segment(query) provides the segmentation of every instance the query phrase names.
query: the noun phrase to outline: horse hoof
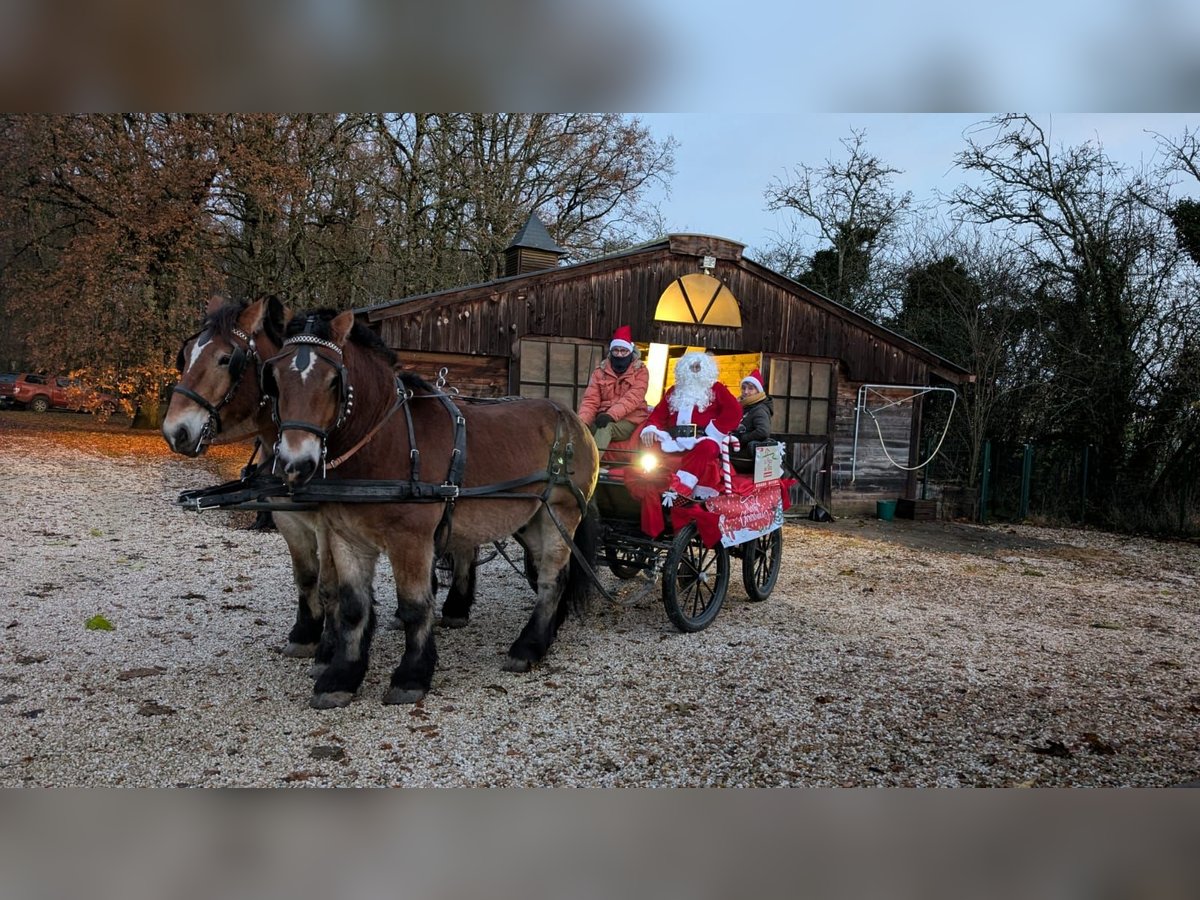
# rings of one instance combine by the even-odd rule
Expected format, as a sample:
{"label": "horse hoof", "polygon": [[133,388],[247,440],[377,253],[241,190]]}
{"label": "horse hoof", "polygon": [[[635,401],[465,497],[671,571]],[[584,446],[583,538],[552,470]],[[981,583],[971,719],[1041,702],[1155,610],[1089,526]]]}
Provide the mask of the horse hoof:
{"label": "horse hoof", "polygon": [[425,690],[409,688],[391,687],[382,701],[386,705],[412,704],[421,700],[426,694]]}
{"label": "horse hoof", "polygon": [[309,677],[315,680],[321,676],[328,667],[328,663],[315,663],[310,666],[308,673]]}
{"label": "horse hoof", "polygon": [[530,660],[518,659],[508,655],[503,665],[503,670],[516,673],[528,673],[532,667],[532,663]]}
{"label": "horse hoof", "polygon": [[341,691],[314,694],[310,699],[309,703],[310,707],[317,709],[326,709],[346,707],[351,703],[354,695],[350,692]]}
{"label": "horse hoof", "polygon": [[293,642],[289,642],[282,650],[283,656],[294,658],[310,658],[315,655],[317,647],[317,643],[303,644]]}
{"label": "horse hoof", "polygon": [[442,616],[438,623],[441,628],[458,629],[466,627],[470,621],[465,617],[452,617]]}

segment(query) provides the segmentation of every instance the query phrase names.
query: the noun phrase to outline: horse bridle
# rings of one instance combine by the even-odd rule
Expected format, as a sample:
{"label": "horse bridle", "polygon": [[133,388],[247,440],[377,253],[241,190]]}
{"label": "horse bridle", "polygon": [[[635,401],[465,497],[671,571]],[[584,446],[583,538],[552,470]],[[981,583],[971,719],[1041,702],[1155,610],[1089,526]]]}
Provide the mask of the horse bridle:
{"label": "horse bridle", "polygon": [[[321,454],[323,466],[327,453],[327,443],[329,434],[341,427],[352,413],[354,402],[354,388],[350,383],[343,363],[338,361],[345,358],[342,349],[333,342],[308,333],[301,333],[285,340],[280,353],[264,362],[260,371],[260,386],[264,394],[271,399],[272,416],[277,426],[279,436],[275,448],[275,458],[279,456],[279,442],[286,430],[299,430],[313,434],[321,440]],[[310,353],[333,368],[337,374],[339,397],[337,418],[328,430],[305,420],[279,420],[279,388],[272,373],[272,365],[291,354]],[[316,350],[309,350],[308,345],[325,348],[337,354],[338,360]],[[307,368],[309,361],[296,361],[297,368]]]}
{"label": "horse bridle", "polygon": [[[199,405],[210,414],[201,432],[199,445],[216,436],[221,428],[219,411],[230,402],[240,386],[242,379],[249,364],[258,362],[257,348],[254,339],[239,329],[232,328],[231,333],[246,343],[246,348],[232,342],[232,348],[228,368],[231,379],[231,385],[222,399],[215,405],[202,395],[179,384],[173,386],[172,393],[178,393]],[[183,349],[190,341],[201,338],[206,332],[202,331],[185,341],[177,359],[177,368],[183,373]]]}

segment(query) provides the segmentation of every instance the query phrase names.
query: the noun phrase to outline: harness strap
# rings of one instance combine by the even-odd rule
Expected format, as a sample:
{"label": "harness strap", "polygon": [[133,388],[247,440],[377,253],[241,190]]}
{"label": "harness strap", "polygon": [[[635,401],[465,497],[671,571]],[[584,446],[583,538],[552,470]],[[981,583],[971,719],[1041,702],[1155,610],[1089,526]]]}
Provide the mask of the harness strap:
{"label": "harness strap", "polygon": [[374,438],[379,431],[395,412],[402,407],[406,407],[407,394],[401,394],[392,406],[367,434],[352,447],[332,461],[326,464],[327,469],[335,469],[351,457]]}
{"label": "harness strap", "polygon": [[[593,586],[599,590],[603,597],[611,603],[618,603],[616,599],[602,584],[595,570],[587,560],[554,512],[546,498],[541,498],[548,516],[555,525],[574,558],[580,565],[591,581]],[[584,517],[589,513],[586,504],[583,508]]]}
{"label": "harness strap", "polygon": [[414,426],[411,409],[411,405],[406,404],[404,409],[410,449],[410,458],[411,464],[410,481],[417,484],[420,480],[420,452],[417,446]]}
{"label": "harness strap", "polygon": [[450,464],[445,483],[449,485],[461,485],[465,473],[466,453],[466,421],[461,412],[447,394],[440,393],[436,395],[448,412],[454,425],[454,445],[451,455]]}

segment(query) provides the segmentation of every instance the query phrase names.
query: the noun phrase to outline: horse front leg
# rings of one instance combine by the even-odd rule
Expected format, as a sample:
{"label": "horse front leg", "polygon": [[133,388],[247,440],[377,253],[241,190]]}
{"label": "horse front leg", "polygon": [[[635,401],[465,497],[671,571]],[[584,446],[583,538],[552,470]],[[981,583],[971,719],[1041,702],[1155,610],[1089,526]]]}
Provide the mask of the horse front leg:
{"label": "horse front leg", "polygon": [[433,564],[432,547],[423,554],[410,545],[389,549],[389,556],[395,577],[397,596],[397,616],[403,623],[405,634],[405,650],[400,663],[391,675],[391,685],[384,698],[384,704],[405,704],[419,702],[430,689],[437,661],[437,652],[434,636],[433,593],[429,587],[429,574]]}
{"label": "horse front leg", "polygon": [[471,610],[475,599],[478,558],[478,547],[455,552],[451,557],[453,572],[451,584],[445,601],[442,608],[441,618],[438,624],[447,628],[462,628],[468,624]]}
{"label": "horse front leg", "polygon": [[537,600],[530,618],[509,651],[503,667],[507,672],[526,672],[545,657],[565,616],[565,609],[560,605],[568,582],[571,553],[543,509],[522,532],[522,543],[526,546],[527,577],[536,581]]}
{"label": "horse front leg", "polygon": [[284,538],[291,558],[294,581],[298,595],[296,619],[288,635],[287,643],[282,652],[286,656],[297,658],[314,657],[322,632],[325,615],[320,594],[320,576],[321,570],[316,533],[312,525],[295,514],[281,513],[275,516],[277,529]]}
{"label": "horse front leg", "polygon": [[377,552],[350,546],[347,542],[335,537],[330,540],[332,561],[336,574],[336,608],[321,644],[331,648],[331,659],[316,678],[310,705],[316,709],[348,706],[364,679],[368,666],[370,645],[375,625],[375,613],[373,607],[373,581]]}

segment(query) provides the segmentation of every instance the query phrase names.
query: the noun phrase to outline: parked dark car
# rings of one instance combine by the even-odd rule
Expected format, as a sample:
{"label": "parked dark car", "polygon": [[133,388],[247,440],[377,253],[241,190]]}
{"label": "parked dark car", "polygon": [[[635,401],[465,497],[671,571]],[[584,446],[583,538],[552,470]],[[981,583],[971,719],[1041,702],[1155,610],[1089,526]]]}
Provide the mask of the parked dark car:
{"label": "parked dark car", "polygon": [[14,405],[13,396],[14,388],[14,384],[18,376],[18,373],[0,373],[0,408],[6,408]]}
{"label": "parked dark car", "polygon": [[51,376],[32,373],[21,373],[10,383],[0,381],[0,396],[7,396],[10,404],[37,412],[45,412],[52,409],[103,411],[111,413],[118,409],[120,399],[111,393],[82,384],[78,379],[71,379],[64,376]]}

